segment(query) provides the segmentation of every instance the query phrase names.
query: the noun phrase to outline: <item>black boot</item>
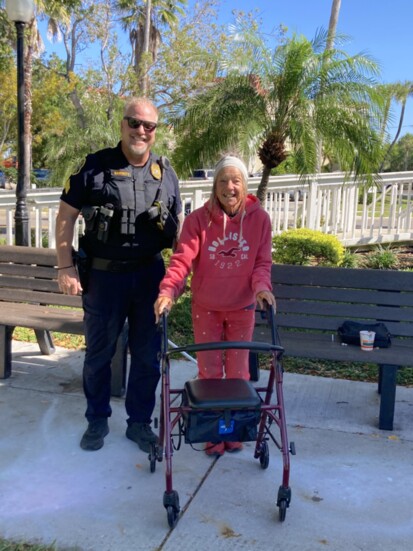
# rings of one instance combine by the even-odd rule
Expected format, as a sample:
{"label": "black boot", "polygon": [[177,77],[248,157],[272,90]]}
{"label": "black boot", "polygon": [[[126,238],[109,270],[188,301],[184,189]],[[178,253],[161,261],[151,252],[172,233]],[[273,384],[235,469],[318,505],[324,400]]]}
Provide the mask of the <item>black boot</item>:
{"label": "black boot", "polygon": [[149,423],[137,422],[132,422],[128,427],[126,431],[126,437],[138,444],[139,448],[143,451],[149,453],[150,451],[151,444],[158,442],[158,438],[152,431]]}
{"label": "black boot", "polygon": [[84,450],[95,451],[103,447],[104,443],[104,437],[109,433],[109,429],[108,422],[107,418],[98,418],[90,421],[87,429],[83,435],[80,443],[80,447]]}

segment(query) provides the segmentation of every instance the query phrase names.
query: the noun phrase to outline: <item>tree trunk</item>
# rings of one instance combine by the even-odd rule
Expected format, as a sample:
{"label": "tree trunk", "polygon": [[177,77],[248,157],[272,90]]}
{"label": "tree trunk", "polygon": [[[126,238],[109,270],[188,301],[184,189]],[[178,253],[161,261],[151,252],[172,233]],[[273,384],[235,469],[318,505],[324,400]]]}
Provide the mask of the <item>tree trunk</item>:
{"label": "tree trunk", "polygon": [[265,203],[267,192],[268,183],[271,170],[270,168],[264,166],[261,181],[258,187],[257,192],[257,197],[262,205]]}
{"label": "tree trunk", "polygon": [[[333,0],[330,16],[328,32],[326,45],[325,52],[332,50],[334,48],[334,44],[339,14],[341,4],[341,0]],[[323,145],[321,139],[317,138],[316,144],[317,150],[316,157],[317,161],[316,171],[317,173],[321,172],[322,166],[323,149]],[[326,63],[326,59],[325,59],[323,63]],[[321,93],[323,93],[322,90],[322,85],[321,88]]]}
{"label": "tree trunk", "polygon": [[77,93],[76,89],[72,90],[74,91],[71,91],[69,96],[76,110],[78,118],[78,122],[81,129],[84,130],[87,128],[86,118],[84,110],[81,102]]}
{"label": "tree trunk", "polygon": [[[79,20],[75,20],[71,29],[70,29],[65,33],[63,38],[66,52],[66,73],[65,78],[70,82],[70,74],[74,72],[76,57],[76,48],[78,43],[77,30],[79,24]],[[69,96],[75,108],[78,117],[79,125],[82,130],[85,130],[87,126],[85,113],[76,89],[75,88],[71,91]]]}
{"label": "tree trunk", "polygon": [[407,96],[406,99],[402,104],[401,111],[398,128],[394,138],[390,145],[389,146],[384,156],[381,164],[378,171],[379,173],[383,170],[385,162],[398,139],[402,129],[407,99]]}
{"label": "tree trunk", "polygon": [[148,70],[148,58],[150,41],[151,19],[151,0],[146,0],[145,21],[144,29],[143,46],[142,48],[143,52],[143,58],[144,60],[143,67],[140,68],[141,74],[141,85],[142,95],[146,98],[148,91],[148,78],[147,74]]}
{"label": "tree trunk", "polygon": [[330,17],[328,32],[327,42],[326,46],[326,50],[330,50],[333,49],[335,39],[338,20],[340,9],[341,4],[341,0],[333,0]]}

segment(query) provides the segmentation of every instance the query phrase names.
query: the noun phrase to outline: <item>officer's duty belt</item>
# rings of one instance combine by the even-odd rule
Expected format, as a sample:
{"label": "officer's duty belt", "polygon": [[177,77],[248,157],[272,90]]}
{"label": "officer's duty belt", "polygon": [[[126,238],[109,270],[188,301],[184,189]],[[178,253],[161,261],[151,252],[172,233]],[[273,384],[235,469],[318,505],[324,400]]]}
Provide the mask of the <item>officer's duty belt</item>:
{"label": "officer's duty belt", "polygon": [[161,257],[159,254],[151,257],[144,257],[139,259],[127,260],[113,260],[95,257],[92,259],[91,268],[103,271],[108,271],[112,272],[125,273],[134,271],[142,267],[148,266],[152,264]]}

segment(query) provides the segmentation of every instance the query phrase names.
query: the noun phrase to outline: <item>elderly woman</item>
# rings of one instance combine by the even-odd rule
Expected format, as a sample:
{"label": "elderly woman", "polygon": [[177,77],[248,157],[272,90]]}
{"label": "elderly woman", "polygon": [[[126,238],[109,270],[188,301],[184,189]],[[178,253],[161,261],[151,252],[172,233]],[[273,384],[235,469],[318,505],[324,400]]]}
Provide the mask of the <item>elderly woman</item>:
{"label": "elderly woman", "polygon": [[[274,305],[275,299],[271,291],[271,226],[269,217],[255,197],[247,192],[248,172],[243,162],[235,156],[225,156],[216,164],[211,197],[207,203],[186,217],[178,244],[166,274],[160,285],[160,290],[155,306],[155,314],[158,320],[161,313],[172,308],[173,302],[180,294],[186,277],[192,270],[192,314],[195,343],[219,341],[251,341],[254,328],[256,302],[263,308],[263,300]],[[199,378],[238,378],[249,379],[248,350],[226,350],[224,354],[220,351],[204,351],[197,354]],[[217,444],[206,443],[205,450],[208,455],[222,455],[225,451],[236,451],[242,449],[241,442],[226,442]]]}

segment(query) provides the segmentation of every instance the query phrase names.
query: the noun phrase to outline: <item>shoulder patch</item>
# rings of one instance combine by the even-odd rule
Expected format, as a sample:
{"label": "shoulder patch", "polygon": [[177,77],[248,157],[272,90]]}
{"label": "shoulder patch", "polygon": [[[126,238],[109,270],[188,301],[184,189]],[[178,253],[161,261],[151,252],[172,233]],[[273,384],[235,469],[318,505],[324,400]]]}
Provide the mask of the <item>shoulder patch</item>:
{"label": "shoulder patch", "polygon": [[74,176],[78,175],[84,166],[86,162],[86,159],[84,159],[81,165],[80,165],[78,170],[73,174]]}

